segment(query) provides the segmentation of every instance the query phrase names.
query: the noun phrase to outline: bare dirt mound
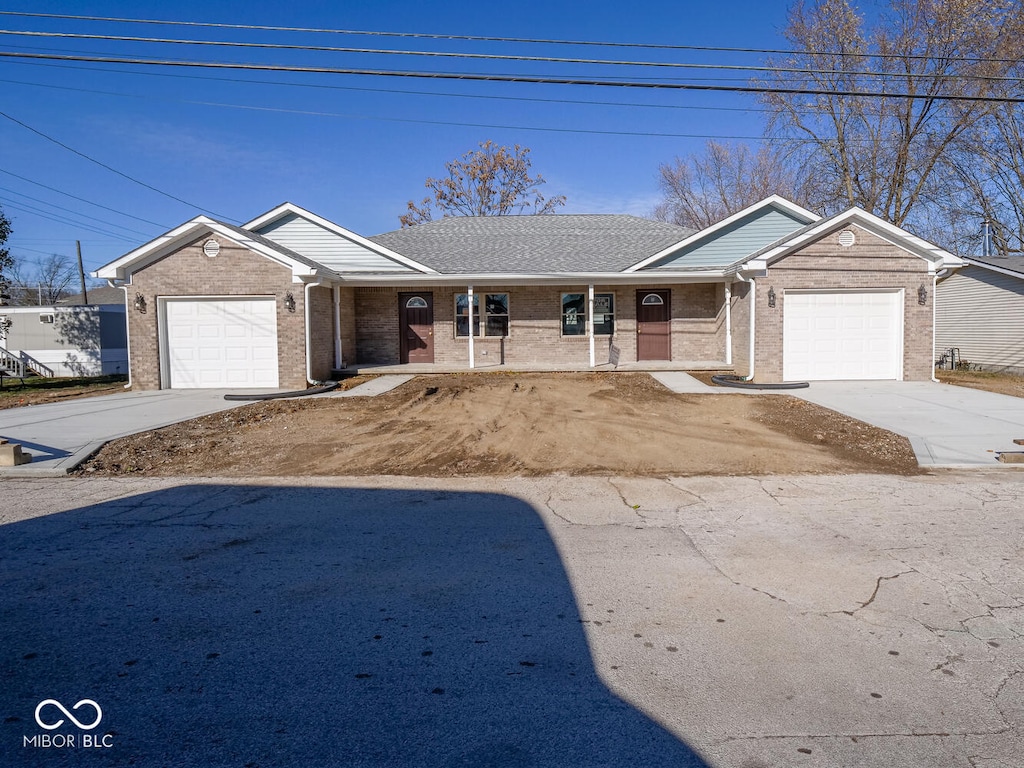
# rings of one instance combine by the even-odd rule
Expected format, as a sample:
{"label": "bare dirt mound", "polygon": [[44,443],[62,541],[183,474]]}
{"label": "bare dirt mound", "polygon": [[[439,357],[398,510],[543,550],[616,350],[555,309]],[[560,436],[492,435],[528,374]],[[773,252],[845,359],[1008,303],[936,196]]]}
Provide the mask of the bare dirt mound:
{"label": "bare dirt mound", "polygon": [[110,443],[80,470],[89,473],[212,476],[337,475],[385,474],[441,477],[479,475],[614,474],[649,476],[726,475],[865,472],[911,474],[920,471],[907,439],[788,396],[675,395],[645,374],[576,373],[572,374],[475,374],[417,377],[396,390],[376,398],[325,398],[262,402]]}

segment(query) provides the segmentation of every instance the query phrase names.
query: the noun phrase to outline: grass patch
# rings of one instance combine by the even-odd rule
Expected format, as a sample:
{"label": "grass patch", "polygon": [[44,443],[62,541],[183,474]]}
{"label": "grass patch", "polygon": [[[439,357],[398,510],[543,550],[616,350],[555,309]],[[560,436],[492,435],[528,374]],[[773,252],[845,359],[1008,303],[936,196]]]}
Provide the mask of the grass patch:
{"label": "grass patch", "polygon": [[86,388],[94,386],[109,386],[110,384],[127,382],[127,376],[122,374],[90,377],[60,377],[48,378],[35,376],[27,377],[23,380],[7,377],[0,377],[0,383],[3,395],[21,394],[32,391],[38,391],[57,390],[76,387],[81,388]]}

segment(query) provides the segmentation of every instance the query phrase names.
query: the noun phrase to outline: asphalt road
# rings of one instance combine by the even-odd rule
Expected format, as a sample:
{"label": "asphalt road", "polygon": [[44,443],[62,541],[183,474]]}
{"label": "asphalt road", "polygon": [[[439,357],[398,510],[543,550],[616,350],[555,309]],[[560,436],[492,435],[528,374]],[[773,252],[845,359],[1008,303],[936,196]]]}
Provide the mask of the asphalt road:
{"label": "asphalt road", "polygon": [[252,481],[112,479],[2,480],[0,489],[0,766],[453,766],[859,766],[1012,767],[1024,756],[1024,473],[1005,470],[906,478],[877,476],[773,478],[464,480]]}

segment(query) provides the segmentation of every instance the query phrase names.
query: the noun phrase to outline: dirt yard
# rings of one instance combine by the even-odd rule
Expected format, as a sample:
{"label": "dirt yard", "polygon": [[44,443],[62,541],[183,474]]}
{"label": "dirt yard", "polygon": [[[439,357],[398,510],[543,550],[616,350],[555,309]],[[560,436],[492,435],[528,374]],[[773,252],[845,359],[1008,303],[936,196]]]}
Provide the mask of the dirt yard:
{"label": "dirt yard", "polygon": [[121,393],[125,391],[126,376],[104,376],[100,377],[56,378],[52,379],[28,378],[23,385],[19,379],[4,378],[0,390],[0,409],[12,408],[49,403],[78,398]]}
{"label": "dirt yard", "polygon": [[445,477],[481,475],[614,474],[645,476],[737,475],[821,473],[918,473],[918,467],[907,439],[786,395],[675,395],[645,374],[496,374],[421,376],[385,395],[373,398],[313,398],[261,402],[111,443],[78,471],[86,473],[215,476],[334,475],[382,474]]}
{"label": "dirt yard", "polygon": [[936,370],[936,377],[944,383],[984,390],[1019,397],[1024,397],[1024,376],[982,371],[960,371]]}

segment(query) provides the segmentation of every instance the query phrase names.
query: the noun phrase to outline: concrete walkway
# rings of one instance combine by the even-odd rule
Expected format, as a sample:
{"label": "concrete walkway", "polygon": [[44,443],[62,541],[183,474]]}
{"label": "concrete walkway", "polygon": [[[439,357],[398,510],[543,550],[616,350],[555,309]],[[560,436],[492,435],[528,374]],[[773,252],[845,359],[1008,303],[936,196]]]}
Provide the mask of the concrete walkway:
{"label": "concrete walkway", "polygon": [[0,410],[0,437],[21,445],[34,458],[30,464],[13,467],[0,467],[0,476],[61,476],[73,469],[110,440],[247,404],[223,400],[226,390],[160,390],[81,398],[64,402],[29,406]]}
{"label": "concrete walkway", "polygon": [[957,467],[1002,466],[998,461],[999,452],[1020,452],[1024,447],[1015,445],[1012,440],[1024,438],[1024,399],[952,385],[930,382],[813,382],[809,388],[786,393],[908,437],[920,464],[925,467]]}
{"label": "concrete walkway", "polygon": [[371,397],[386,393],[414,378],[415,374],[405,374],[401,375],[385,375],[372,379],[349,390],[327,393],[319,397]]}

